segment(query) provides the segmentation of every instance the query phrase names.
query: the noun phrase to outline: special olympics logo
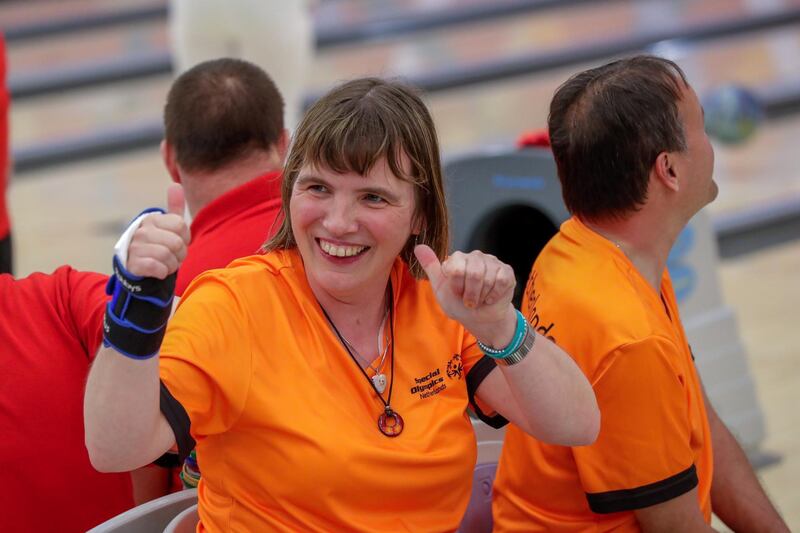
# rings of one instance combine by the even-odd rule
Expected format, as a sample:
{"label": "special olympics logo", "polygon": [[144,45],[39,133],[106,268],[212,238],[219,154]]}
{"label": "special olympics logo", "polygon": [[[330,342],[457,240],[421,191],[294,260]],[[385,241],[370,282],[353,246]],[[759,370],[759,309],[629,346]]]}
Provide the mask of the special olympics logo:
{"label": "special olympics logo", "polygon": [[447,376],[451,379],[461,379],[463,374],[463,368],[462,359],[459,354],[454,354],[454,356],[449,360],[447,365],[446,372]]}

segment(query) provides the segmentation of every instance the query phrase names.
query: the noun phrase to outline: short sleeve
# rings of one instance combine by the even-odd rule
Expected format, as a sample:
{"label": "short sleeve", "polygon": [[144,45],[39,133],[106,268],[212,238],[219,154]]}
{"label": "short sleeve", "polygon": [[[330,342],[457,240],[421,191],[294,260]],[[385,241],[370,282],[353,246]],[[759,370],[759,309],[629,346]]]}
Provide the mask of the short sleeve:
{"label": "short sleeve", "polygon": [[203,274],[190,285],[169,324],[160,353],[160,375],[162,383],[187,413],[191,424],[191,434],[196,440],[205,436],[225,432],[233,426],[243,410],[249,390],[251,371],[251,356],[248,315],[240,298],[230,281],[216,274]]}
{"label": "short sleeve", "polygon": [[55,273],[55,277],[66,276],[68,291],[63,296],[63,303],[69,311],[71,327],[76,334],[90,360],[94,360],[102,340],[102,322],[108,297],[105,292],[108,277],[100,274],[88,272],[80,272],[68,267],[63,267]]}
{"label": "short sleeve", "polygon": [[650,338],[626,345],[609,354],[609,363],[593,384],[601,414],[601,429],[595,444],[573,448],[575,462],[591,509],[599,514],[636,509],[668,501],[694,488],[697,482],[690,437],[689,393],[686,388],[687,381],[675,362],[679,360],[678,349],[668,340],[661,338]]}

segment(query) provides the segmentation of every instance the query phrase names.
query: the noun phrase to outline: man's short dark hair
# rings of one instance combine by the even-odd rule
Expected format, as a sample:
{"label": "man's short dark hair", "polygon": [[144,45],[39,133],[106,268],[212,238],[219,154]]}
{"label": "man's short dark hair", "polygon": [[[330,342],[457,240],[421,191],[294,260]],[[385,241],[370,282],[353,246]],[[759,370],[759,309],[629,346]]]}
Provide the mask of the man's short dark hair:
{"label": "man's short dark hair", "polygon": [[189,171],[214,171],[255,149],[268,149],[278,141],[283,130],[283,100],[274,83],[262,69],[246,61],[225,58],[200,63],[177,78],[169,92],[164,112],[165,138],[174,149],[178,165]]}
{"label": "man's short dark hair", "polygon": [[588,220],[623,217],[639,208],[646,200],[650,171],[659,153],[686,150],[685,137],[678,107],[683,88],[688,86],[684,73],[673,61],[651,56],[637,56],[616,61],[575,75],[558,88],[551,103],[548,124],[552,148],[556,160],[565,205],[571,213]]}

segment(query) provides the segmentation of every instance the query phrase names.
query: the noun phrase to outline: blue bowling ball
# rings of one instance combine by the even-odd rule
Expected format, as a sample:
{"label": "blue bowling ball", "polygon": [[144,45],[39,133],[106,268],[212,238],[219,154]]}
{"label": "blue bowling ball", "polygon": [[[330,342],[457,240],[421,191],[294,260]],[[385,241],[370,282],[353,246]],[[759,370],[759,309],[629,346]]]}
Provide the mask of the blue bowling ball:
{"label": "blue bowling ball", "polygon": [[734,85],[724,85],[706,94],[701,100],[705,113],[705,127],[708,134],[726,144],[738,144],[743,142],[753,135],[764,117],[763,109],[757,97],[751,92],[741,87]]}

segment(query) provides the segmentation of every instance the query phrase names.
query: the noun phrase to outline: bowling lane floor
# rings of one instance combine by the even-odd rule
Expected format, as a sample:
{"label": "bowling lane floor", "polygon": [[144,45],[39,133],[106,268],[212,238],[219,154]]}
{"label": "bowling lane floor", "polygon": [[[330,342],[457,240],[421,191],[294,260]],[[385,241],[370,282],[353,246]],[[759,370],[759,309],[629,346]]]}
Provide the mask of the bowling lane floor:
{"label": "bowling lane floor", "polygon": [[800,297],[800,282],[797,277],[800,270],[800,239],[790,243],[722,262],[719,269],[721,283],[726,300],[736,311],[743,342],[747,350],[749,362],[766,422],[766,438],[760,447],[763,454],[778,455],[779,461],[759,469],[758,474],[772,500],[779,508],[792,531],[800,531],[800,429],[796,408],[800,403],[800,336],[796,330],[800,316],[796,307]]}

